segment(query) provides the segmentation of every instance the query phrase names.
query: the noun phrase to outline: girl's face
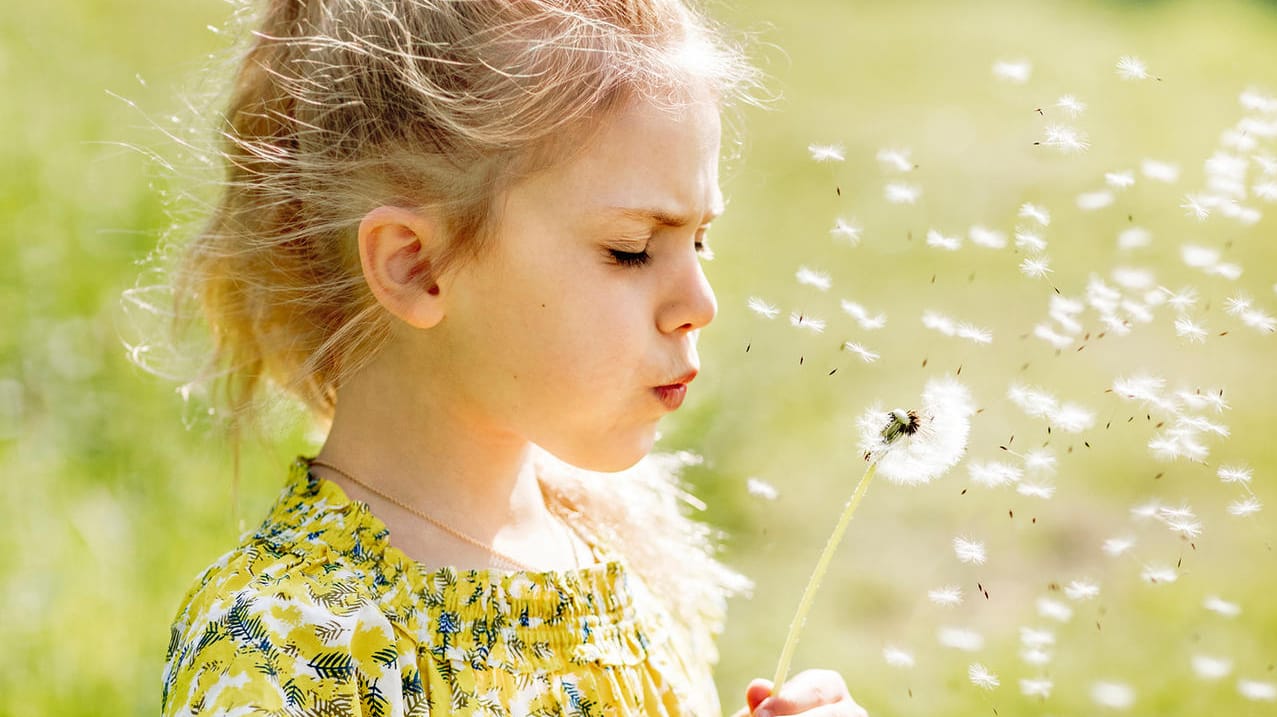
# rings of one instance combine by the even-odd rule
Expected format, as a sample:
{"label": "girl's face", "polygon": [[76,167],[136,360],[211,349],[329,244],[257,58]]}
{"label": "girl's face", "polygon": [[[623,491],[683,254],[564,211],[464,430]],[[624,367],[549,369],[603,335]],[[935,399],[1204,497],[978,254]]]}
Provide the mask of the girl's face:
{"label": "girl's face", "polygon": [[657,388],[688,381],[698,368],[696,333],[716,316],[716,299],[702,270],[700,253],[710,221],[723,210],[717,175],[721,123],[716,105],[708,98],[674,114],[639,102],[613,116],[571,160],[516,184],[505,196],[495,242],[482,257],[458,267],[446,286],[450,293],[444,318],[432,331],[445,341],[460,406],[493,431],[534,442],[565,461],[591,470],[614,471],[631,466],[651,449],[658,420],[677,406],[680,391]]}

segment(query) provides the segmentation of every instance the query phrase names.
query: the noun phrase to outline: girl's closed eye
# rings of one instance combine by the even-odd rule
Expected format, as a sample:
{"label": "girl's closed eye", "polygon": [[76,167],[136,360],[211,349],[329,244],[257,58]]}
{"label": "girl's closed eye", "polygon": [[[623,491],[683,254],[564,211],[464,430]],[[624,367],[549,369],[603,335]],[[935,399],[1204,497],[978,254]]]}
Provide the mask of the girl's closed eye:
{"label": "girl's closed eye", "polygon": [[[653,258],[645,246],[641,251],[633,252],[616,249],[608,249],[608,253],[616,264],[625,267],[640,267],[645,265]],[[713,253],[704,240],[704,231],[702,230],[697,236],[694,246],[696,252],[706,259],[713,259]]]}

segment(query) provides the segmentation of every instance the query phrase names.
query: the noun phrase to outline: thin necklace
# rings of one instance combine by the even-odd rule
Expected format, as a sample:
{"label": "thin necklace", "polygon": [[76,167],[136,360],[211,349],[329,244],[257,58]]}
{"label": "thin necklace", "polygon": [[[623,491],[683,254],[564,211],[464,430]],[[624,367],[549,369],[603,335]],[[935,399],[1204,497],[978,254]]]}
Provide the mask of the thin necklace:
{"label": "thin necklace", "polygon": [[[325,461],[314,459],[309,462],[310,466],[324,467],[389,502],[412,514],[429,522],[454,537],[486,551],[499,560],[517,568],[531,572],[539,572],[534,568],[498,551],[494,548],[451,527],[396,498],[354,477],[348,473]],[[568,532],[566,524],[560,519],[555,522],[559,523],[569,543],[575,567],[580,565],[576,542]]]}

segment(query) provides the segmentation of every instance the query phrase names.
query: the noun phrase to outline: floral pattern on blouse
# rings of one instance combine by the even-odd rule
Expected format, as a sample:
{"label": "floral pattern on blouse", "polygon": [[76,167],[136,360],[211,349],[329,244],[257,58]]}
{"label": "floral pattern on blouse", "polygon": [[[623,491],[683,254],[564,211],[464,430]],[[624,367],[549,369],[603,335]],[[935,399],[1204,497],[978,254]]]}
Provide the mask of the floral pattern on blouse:
{"label": "floral pattern on blouse", "polygon": [[199,575],[181,603],[172,627],[163,675],[162,712],[166,717],[247,715],[412,717],[426,715],[514,717],[617,717],[721,714],[711,675],[712,655],[696,654],[664,608],[619,555],[591,540],[597,563],[582,568],[547,572],[426,568],[389,543],[389,531],[364,503],[350,500],[336,484],[311,475],[306,458],[294,462],[287,484],[261,526]]}

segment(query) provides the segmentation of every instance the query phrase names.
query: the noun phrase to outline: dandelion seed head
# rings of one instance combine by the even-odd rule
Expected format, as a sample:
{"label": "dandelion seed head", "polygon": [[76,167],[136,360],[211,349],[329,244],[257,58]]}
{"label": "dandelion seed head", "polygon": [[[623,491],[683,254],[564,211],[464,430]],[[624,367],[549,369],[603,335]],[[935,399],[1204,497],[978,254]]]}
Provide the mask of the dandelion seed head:
{"label": "dandelion seed head", "polygon": [[818,162],[826,162],[835,161],[840,162],[845,160],[845,151],[843,145],[839,144],[828,145],[816,144],[812,144],[807,147],[812,159]]}
{"label": "dandelion seed head", "polygon": [[1093,684],[1090,692],[1092,700],[1098,705],[1114,709],[1128,709],[1134,704],[1136,696],[1134,689],[1123,683],[1099,681]]}
{"label": "dandelion seed head", "polygon": [[779,309],[758,297],[750,297],[748,300],[748,308],[758,314],[768,319],[775,318],[779,313]]}
{"label": "dandelion seed head", "polygon": [[978,651],[984,647],[984,637],[979,633],[973,630],[963,628],[941,627],[937,633],[938,642],[943,646],[951,648],[971,652]]}
{"label": "dandelion seed head", "polygon": [[1227,676],[1232,671],[1232,663],[1229,659],[1198,654],[1191,657],[1191,665],[1194,672],[1199,678],[1206,680],[1217,680]]}
{"label": "dandelion seed head", "polygon": [[987,558],[985,548],[982,542],[974,541],[960,536],[953,539],[953,547],[955,554],[959,561],[970,564],[981,565],[985,563]]}
{"label": "dandelion seed head", "polygon": [[[877,464],[879,472],[895,483],[914,485],[931,481],[955,465],[965,452],[970,426],[970,418],[975,409],[971,395],[966,387],[952,378],[929,379],[923,390],[921,408],[913,413],[898,409],[887,413],[878,407],[872,408],[859,418],[860,448],[868,460]],[[902,416],[918,424],[909,432],[893,428],[901,425]]]}
{"label": "dandelion seed head", "polygon": [[1000,683],[998,677],[981,663],[972,663],[968,669],[968,676],[970,681],[976,686],[985,689],[990,690],[998,687]]}

